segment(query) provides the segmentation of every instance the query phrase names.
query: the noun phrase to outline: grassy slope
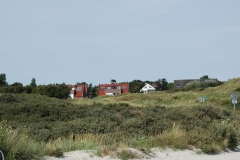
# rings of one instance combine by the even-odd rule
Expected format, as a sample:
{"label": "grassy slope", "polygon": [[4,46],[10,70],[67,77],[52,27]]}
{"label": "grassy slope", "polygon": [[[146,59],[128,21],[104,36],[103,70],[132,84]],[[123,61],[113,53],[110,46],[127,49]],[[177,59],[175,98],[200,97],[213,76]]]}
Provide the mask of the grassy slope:
{"label": "grassy slope", "polygon": [[[75,100],[61,100],[35,95],[15,95],[8,98],[9,102],[6,102],[6,97],[0,101],[0,108],[5,105],[0,112],[1,116],[1,120],[7,120],[18,128],[27,124],[30,135],[31,134],[38,139],[43,139],[49,136],[57,139],[58,145],[54,141],[47,150],[46,142],[39,144],[34,142],[35,148],[45,148],[45,153],[52,152],[58,149],[56,147],[60,148],[64,151],[79,149],[82,147],[76,147],[75,143],[81,146],[83,144],[73,140],[72,138],[66,140],[71,144],[65,145],[65,148],[59,144],[65,142],[56,138],[61,136],[68,137],[69,133],[74,133],[76,137],[80,136],[89,141],[104,149],[107,146],[111,146],[109,149],[120,146],[133,147],[141,149],[151,147],[164,147],[166,146],[180,148],[185,148],[190,144],[202,149],[210,154],[235,144],[236,138],[240,140],[239,124],[240,120],[239,117],[240,113],[238,108],[234,119],[232,115],[232,107],[230,95],[235,90],[240,87],[240,78],[232,79],[220,86],[197,92],[192,91],[188,92],[158,92],[150,93],[145,95],[141,93],[132,94],[130,93],[113,97],[104,96],[91,100],[87,99]],[[15,151],[14,143],[19,144],[18,140],[10,144],[4,137],[0,137],[0,143],[7,143],[3,146],[10,146],[8,151],[14,155],[18,154],[26,156],[30,155],[25,151],[20,150],[25,146],[20,146],[19,150]],[[209,98],[205,104],[201,103],[196,99],[202,96],[208,96]],[[120,129],[125,128],[125,132],[111,132]],[[13,133],[13,131],[7,129],[5,135],[9,137],[9,132]],[[163,106],[167,107],[164,112],[164,108],[150,107],[151,106]],[[117,105],[121,103],[129,104],[132,106]],[[94,134],[91,129],[98,133],[102,132],[104,134]],[[0,130],[2,136],[4,135],[5,130]],[[85,130],[87,134],[82,134],[81,130]],[[32,150],[31,153],[35,154],[36,150]],[[206,107],[206,103],[212,107]],[[170,106],[178,107],[172,109]],[[139,139],[140,130],[142,133]],[[92,134],[94,138],[89,138]],[[229,107],[228,111],[224,110]],[[21,159],[27,159],[26,157]]]}
{"label": "grassy slope", "polygon": [[[96,98],[92,100],[83,99],[79,100],[73,101],[73,103],[78,104],[91,104],[94,102],[105,103],[103,104],[110,103],[127,103],[133,106],[143,107],[148,106],[163,106],[167,107],[188,106],[196,106],[203,105],[208,105],[221,106],[225,105],[227,106],[231,106],[231,99],[230,95],[238,88],[240,87],[240,78],[235,78],[230,80],[229,80],[220,86],[216,87],[211,87],[206,89],[202,91],[197,91],[181,92],[183,91],[175,92],[169,92],[161,91],[153,92],[148,94],[136,93],[131,93],[119,95],[114,97],[106,96]],[[208,98],[207,102],[203,104],[198,101],[198,98],[203,96],[207,96]]]}

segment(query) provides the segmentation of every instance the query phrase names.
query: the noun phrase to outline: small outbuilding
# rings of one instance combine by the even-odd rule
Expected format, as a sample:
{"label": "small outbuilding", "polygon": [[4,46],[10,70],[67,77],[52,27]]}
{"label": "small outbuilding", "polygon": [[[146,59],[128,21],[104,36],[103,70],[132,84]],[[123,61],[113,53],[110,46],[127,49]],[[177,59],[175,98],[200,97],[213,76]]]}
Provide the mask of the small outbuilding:
{"label": "small outbuilding", "polygon": [[147,83],[145,83],[145,86],[139,91],[142,92],[145,94],[147,94],[149,92],[154,92],[156,89],[154,87]]}

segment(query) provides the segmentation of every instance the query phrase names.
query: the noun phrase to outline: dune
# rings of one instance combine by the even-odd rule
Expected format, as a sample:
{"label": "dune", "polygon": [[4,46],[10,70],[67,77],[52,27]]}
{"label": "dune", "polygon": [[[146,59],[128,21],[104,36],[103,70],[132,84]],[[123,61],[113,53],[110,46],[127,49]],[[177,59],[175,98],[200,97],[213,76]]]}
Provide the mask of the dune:
{"label": "dune", "polygon": [[[239,160],[240,158],[240,146],[235,149],[236,150],[224,152],[215,155],[201,154],[197,154],[196,151],[192,150],[177,150],[175,151],[171,149],[164,149],[166,150],[158,149],[151,149],[151,154],[147,155],[135,149],[130,149],[128,150],[135,151],[139,158],[134,158],[131,160],[139,160],[137,159],[146,160],[227,160],[225,159],[234,160]],[[68,152],[64,153],[64,156],[58,158],[56,157],[50,157],[46,156],[45,155],[44,160],[121,160],[118,158],[113,158],[109,156],[103,157],[96,156],[90,151],[86,151],[80,150],[82,151],[76,151]]]}

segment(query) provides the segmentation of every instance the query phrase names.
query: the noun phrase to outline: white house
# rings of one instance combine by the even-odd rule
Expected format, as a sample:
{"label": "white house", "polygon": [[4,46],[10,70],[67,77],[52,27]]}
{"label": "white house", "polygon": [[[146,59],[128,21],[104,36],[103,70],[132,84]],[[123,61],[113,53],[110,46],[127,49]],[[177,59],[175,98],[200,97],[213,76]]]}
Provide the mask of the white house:
{"label": "white house", "polygon": [[147,83],[145,83],[145,86],[139,91],[142,92],[145,94],[149,92],[154,92],[156,89],[149,84]]}

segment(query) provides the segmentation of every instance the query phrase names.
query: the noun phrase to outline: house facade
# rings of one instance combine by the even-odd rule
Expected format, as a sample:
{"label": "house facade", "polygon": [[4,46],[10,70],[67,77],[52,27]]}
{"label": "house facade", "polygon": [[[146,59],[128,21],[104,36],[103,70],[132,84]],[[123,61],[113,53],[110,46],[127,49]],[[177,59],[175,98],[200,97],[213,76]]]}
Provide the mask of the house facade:
{"label": "house facade", "polygon": [[187,84],[190,82],[195,81],[199,81],[199,79],[187,79],[183,80],[174,80],[174,89],[183,89],[186,85]]}
{"label": "house facade", "polygon": [[154,92],[156,89],[151,85],[147,83],[145,83],[145,86],[139,91],[142,92],[145,94],[149,93],[150,92]]}
{"label": "house facade", "polygon": [[88,97],[88,85],[86,84],[79,84],[77,85],[68,85],[70,89],[70,94],[68,95],[72,98],[70,99],[76,99]]}
{"label": "house facade", "polygon": [[112,84],[99,84],[98,95],[99,96],[110,95],[108,96],[120,95],[118,94],[128,93],[129,91],[129,84],[127,83],[123,83],[119,84],[116,83]]}

